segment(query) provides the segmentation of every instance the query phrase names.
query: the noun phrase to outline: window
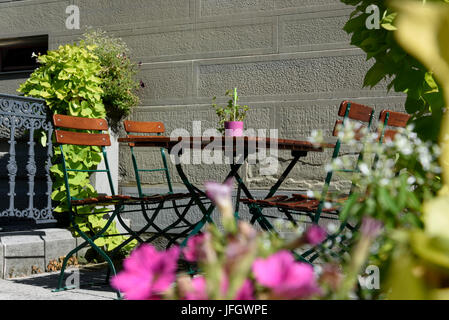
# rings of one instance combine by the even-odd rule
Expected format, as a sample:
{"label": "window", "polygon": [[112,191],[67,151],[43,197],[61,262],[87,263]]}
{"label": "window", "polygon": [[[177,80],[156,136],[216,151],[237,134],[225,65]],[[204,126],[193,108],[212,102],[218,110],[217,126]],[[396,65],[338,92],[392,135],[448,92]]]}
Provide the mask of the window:
{"label": "window", "polygon": [[32,53],[39,54],[37,53],[45,54],[48,50],[48,34],[43,36],[37,36],[16,38],[4,39],[0,39],[0,73],[17,72],[31,72],[39,66],[36,59],[32,57]]}

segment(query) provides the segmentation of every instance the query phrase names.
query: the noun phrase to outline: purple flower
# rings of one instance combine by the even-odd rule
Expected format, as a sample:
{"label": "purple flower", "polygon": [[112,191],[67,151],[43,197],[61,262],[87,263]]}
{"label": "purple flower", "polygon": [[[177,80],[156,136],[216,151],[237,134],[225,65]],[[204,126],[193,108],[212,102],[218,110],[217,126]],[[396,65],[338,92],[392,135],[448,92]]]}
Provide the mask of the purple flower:
{"label": "purple flower", "polygon": [[238,292],[235,298],[235,300],[255,300],[254,293],[254,288],[250,280],[248,279],[246,279],[241,288]]}
{"label": "purple flower", "polygon": [[132,252],[130,256],[124,261],[124,270],[112,279],[111,283],[113,287],[123,292],[127,300],[135,300],[160,299],[163,292],[170,288],[176,278],[177,261],[180,251],[179,247],[174,247],[166,251],[158,252],[152,245],[144,244]]}
{"label": "purple flower", "polygon": [[203,234],[197,235],[189,238],[187,242],[187,246],[183,249],[183,253],[186,260],[190,262],[193,262],[201,260],[205,258],[206,256],[204,245],[205,242],[209,236],[210,235],[205,233]]}
{"label": "purple flower", "polygon": [[259,258],[254,261],[252,269],[256,279],[260,284],[270,289],[275,296],[279,298],[293,299],[306,298],[319,293],[320,291],[317,285],[314,272],[312,266],[306,263],[296,262],[293,256],[289,251],[284,250],[276,253],[265,259]]}
{"label": "purple flower", "polygon": [[206,182],[205,184],[207,197],[211,199],[213,203],[217,206],[220,211],[222,216],[223,226],[226,231],[235,232],[237,227],[234,218],[234,213],[232,203],[232,198],[233,182],[232,178],[227,180],[224,184],[220,184],[215,182]]}
{"label": "purple flower", "polygon": [[195,277],[191,282],[192,287],[191,291],[187,292],[185,298],[187,300],[208,300],[206,280],[203,276],[198,276],[200,277]]}
{"label": "purple flower", "polygon": [[[191,284],[191,289],[185,296],[185,300],[208,300],[207,288],[207,284],[206,280],[204,276],[199,276],[192,279]],[[246,279],[233,300],[254,300],[254,288],[250,280]],[[221,282],[221,293],[224,297],[228,291],[229,283],[228,278],[225,275]]]}
{"label": "purple flower", "polygon": [[140,82],[140,86],[141,88],[145,88],[146,85],[145,84],[141,79]]}
{"label": "purple flower", "polygon": [[319,226],[317,225],[311,225],[307,230],[304,235],[304,236],[306,243],[313,245],[317,245],[323,242],[325,239],[327,235],[325,230]]}
{"label": "purple flower", "polygon": [[381,232],[383,227],[383,223],[380,221],[370,217],[364,217],[362,221],[361,227],[360,230],[363,235],[370,238],[376,238]]}
{"label": "purple flower", "polygon": [[212,200],[215,204],[219,206],[224,205],[231,200],[231,196],[233,188],[233,178],[226,180],[227,181],[223,184],[218,183],[214,182],[207,182],[205,183],[206,193],[207,197]]}

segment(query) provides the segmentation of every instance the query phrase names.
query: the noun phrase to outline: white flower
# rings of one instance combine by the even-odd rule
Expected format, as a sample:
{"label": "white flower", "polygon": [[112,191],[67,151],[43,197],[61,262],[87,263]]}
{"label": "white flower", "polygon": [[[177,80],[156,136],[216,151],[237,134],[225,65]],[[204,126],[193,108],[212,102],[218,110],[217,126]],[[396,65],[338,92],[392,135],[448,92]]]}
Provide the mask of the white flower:
{"label": "white flower", "polygon": [[359,169],[362,174],[366,176],[368,176],[370,174],[370,170],[367,164],[366,163],[362,163],[359,165]]}
{"label": "white flower", "polygon": [[312,198],[314,197],[314,192],[310,190],[308,190],[307,193],[307,197]]}
{"label": "white flower", "polygon": [[416,178],[414,176],[410,176],[407,180],[407,183],[410,185],[414,184],[416,182]]}
{"label": "white flower", "polygon": [[337,226],[335,223],[329,223],[327,226],[327,231],[328,229],[329,233],[333,233],[336,232],[338,227]]}

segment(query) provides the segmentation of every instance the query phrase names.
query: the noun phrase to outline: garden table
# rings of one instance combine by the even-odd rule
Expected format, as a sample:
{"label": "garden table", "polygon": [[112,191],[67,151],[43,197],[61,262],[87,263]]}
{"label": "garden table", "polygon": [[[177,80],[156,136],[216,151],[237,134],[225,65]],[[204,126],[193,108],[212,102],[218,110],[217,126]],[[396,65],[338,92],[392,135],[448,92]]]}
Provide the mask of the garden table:
{"label": "garden table", "polygon": [[[119,138],[118,142],[133,143],[137,147],[151,147],[166,148],[169,152],[171,156],[174,156],[176,169],[192,198],[201,211],[203,215],[202,219],[193,226],[190,233],[184,242],[191,236],[197,234],[207,222],[213,223],[211,215],[215,207],[212,203],[207,208],[200,198],[204,199],[205,193],[192,183],[184,172],[181,157],[184,150],[193,149],[204,149],[214,141],[214,151],[221,148],[226,156],[232,157],[232,161],[229,161],[230,169],[225,181],[230,178],[235,178],[238,185],[236,202],[235,207],[235,213],[237,220],[241,190],[249,200],[254,198],[238,172],[242,165],[250,154],[256,153],[263,149],[268,150],[271,146],[275,146],[279,150],[285,150],[290,151],[293,157],[289,164],[277,181],[271,188],[265,199],[273,197],[290,172],[298,162],[300,158],[307,156],[308,152],[323,152],[323,148],[330,147],[326,144],[317,145],[307,141],[258,137],[180,137],[176,138],[165,136],[129,136],[126,138]],[[252,216],[252,223],[257,221],[263,229],[267,230],[272,229],[272,225],[262,214],[261,210],[257,207],[254,207],[249,209]]]}

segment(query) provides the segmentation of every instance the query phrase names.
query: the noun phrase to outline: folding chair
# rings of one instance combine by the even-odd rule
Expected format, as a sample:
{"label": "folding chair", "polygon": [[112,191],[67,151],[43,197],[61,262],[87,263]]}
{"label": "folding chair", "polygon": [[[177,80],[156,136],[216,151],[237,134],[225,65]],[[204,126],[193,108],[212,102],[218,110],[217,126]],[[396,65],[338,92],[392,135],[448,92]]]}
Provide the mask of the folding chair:
{"label": "folding chair", "polygon": [[[136,232],[127,226],[122,217],[123,213],[134,212],[138,210],[125,210],[125,206],[144,206],[143,214],[147,215],[151,205],[155,215],[164,208],[164,203],[174,198],[190,198],[189,194],[156,195],[141,197],[134,197],[123,195],[116,195],[114,188],[107,155],[105,147],[111,145],[107,121],[103,119],[95,119],[75,117],[55,114],[53,118],[56,142],[60,148],[63,172],[67,197],[68,212],[71,225],[78,234],[85,241],[69,252],[63,261],[62,267],[56,291],[71,289],[62,286],[65,268],[70,257],[83,248],[89,245],[104,258],[109,266],[107,280],[111,273],[115,275],[116,271],[110,256],[134,239],[141,243],[145,242],[139,235],[147,230],[144,228]],[[72,196],[69,181],[69,172],[98,172],[107,174],[111,195],[102,195],[92,198],[84,199]],[[105,170],[81,170],[69,167],[64,150],[64,145],[88,146],[101,148],[105,165]],[[108,254],[102,249],[96,245],[94,241],[105,236],[104,233],[108,230],[115,218],[128,233],[109,235],[107,236],[130,235],[130,237]],[[87,233],[82,231],[77,222],[78,217],[98,214],[93,211],[98,207],[108,208],[100,214],[107,216],[107,221],[103,229],[96,233],[92,232]]]}
{"label": "folding chair", "polygon": [[[192,197],[187,204],[180,204],[175,201],[187,198],[183,196],[179,197],[173,196],[173,188],[164,147],[160,148],[160,152],[163,165],[163,168],[141,168],[138,163],[134,148],[136,147],[135,143],[129,143],[134,171],[139,195],[142,198],[146,197],[143,191],[142,184],[141,173],[149,173],[162,172],[164,173],[168,188],[167,196],[172,195],[171,198],[172,208],[177,220],[162,229],[153,221],[149,224],[156,230],[156,234],[146,241],[152,241],[160,236],[164,237],[169,241],[167,247],[171,246],[179,239],[187,236],[196,225],[196,223],[192,223],[185,218],[189,210],[194,205],[194,200]],[[124,123],[124,127],[128,138],[139,136],[152,135],[162,135],[165,131],[165,125],[161,122],[155,122],[133,121],[126,120]],[[168,233],[173,230],[178,230],[181,229],[185,229],[181,232],[173,234]],[[184,210],[180,211],[181,207]]]}
{"label": "folding chair", "polygon": [[[309,217],[312,223],[317,224],[323,218],[335,220],[339,219],[339,213],[342,205],[349,196],[340,197],[336,202],[328,197],[330,185],[335,171],[333,170],[327,172],[320,199],[312,198],[302,194],[294,194],[290,197],[286,196],[275,196],[268,199],[260,200],[242,199],[243,202],[250,206],[256,206],[260,208],[275,208],[286,216],[288,220],[297,226],[297,222],[293,216],[296,215],[305,215]],[[333,136],[338,136],[338,129],[340,125],[345,125],[349,119],[358,121],[363,124],[355,133],[355,140],[361,140],[360,131],[364,125],[369,131],[373,122],[374,112],[373,108],[349,101],[343,101],[340,106],[338,116],[344,118],[336,121],[333,132]],[[340,153],[342,145],[342,141],[338,138],[334,146],[332,157],[333,160],[341,156]],[[352,173],[358,172],[358,164],[363,155],[359,153],[356,164],[353,169],[344,169],[343,172]],[[331,238],[342,232],[346,227],[353,228],[346,222],[342,222],[338,231]],[[314,252],[310,250],[302,255],[302,258],[307,259],[305,258]],[[349,194],[353,192],[355,185],[352,183]],[[331,203],[332,207],[326,207],[325,203]],[[312,257],[312,261],[317,257]]]}

